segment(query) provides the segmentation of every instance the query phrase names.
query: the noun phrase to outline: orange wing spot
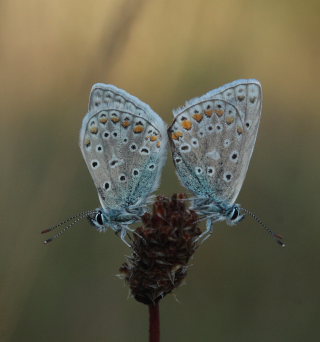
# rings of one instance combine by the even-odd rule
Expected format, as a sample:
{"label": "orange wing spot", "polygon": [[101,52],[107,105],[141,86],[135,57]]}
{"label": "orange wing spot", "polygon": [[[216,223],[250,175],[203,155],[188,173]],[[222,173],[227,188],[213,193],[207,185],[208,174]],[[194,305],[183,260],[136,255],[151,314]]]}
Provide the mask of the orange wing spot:
{"label": "orange wing spot", "polygon": [[192,117],[198,122],[201,122],[203,118],[203,114],[198,113],[196,115],[195,113]]}
{"label": "orange wing spot", "polygon": [[161,145],[161,141],[158,141],[156,146],[157,146],[159,149]]}
{"label": "orange wing spot", "polygon": [[215,113],[220,117],[224,114],[224,110],[214,110]]}
{"label": "orange wing spot", "polygon": [[91,127],[90,130],[90,132],[93,134],[97,134],[98,130],[98,128],[94,126],[95,127]]}
{"label": "orange wing spot", "polygon": [[119,122],[120,120],[120,118],[116,117],[111,118],[112,122],[115,123]]}
{"label": "orange wing spot", "polygon": [[150,139],[150,141],[155,141],[159,138],[156,136],[151,136]]}
{"label": "orange wing spot", "polygon": [[129,121],[123,121],[122,124],[122,126],[126,128],[131,125],[131,122]]}
{"label": "orange wing spot", "polygon": [[133,132],[136,133],[140,133],[144,131],[144,127],[142,125],[138,125],[134,127]]}
{"label": "orange wing spot", "polygon": [[240,136],[243,132],[243,128],[238,126],[237,128],[237,132]]}
{"label": "orange wing spot", "polygon": [[104,117],[101,117],[99,120],[100,122],[104,124],[105,123],[108,121],[108,118]]}
{"label": "orange wing spot", "polygon": [[233,123],[235,121],[234,117],[227,117],[226,119],[226,123],[229,125]]}
{"label": "orange wing spot", "polygon": [[179,140],[179,138],[183,136],[183,133],[179,131],[175,131],[177,132],[172,132],[171,137],[173,140]]}
{"label": "orange wing spot", "polygon": [[204,112],[207,117],[211,117],[213,113],[213,110],[205,110]]}
{"label": "orange wing spot", "polygon": [[86,147],[90,146],[91,142],[90,143],[90,139],[86,139],[85,142],[84,142]]}
{"label": "orange wing spot", "polygon": [[183,120],[181,124],[184,129],[189,130],[192,128],[192,122],[189,120]]}

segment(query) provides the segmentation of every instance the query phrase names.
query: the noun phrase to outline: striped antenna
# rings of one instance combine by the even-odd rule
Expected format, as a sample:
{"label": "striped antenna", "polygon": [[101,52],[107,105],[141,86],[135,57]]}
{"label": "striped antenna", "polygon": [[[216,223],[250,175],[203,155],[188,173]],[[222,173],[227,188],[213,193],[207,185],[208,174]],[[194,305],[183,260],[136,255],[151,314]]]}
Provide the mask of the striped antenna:
{"label": "striped antenna", "polygon": [[47,233],[52,231],[61,226],[72,220],[76,219],[81,216],[85,216],[91,213],[93,213],[96,211],[94,210],[89,210],[77,214],[77,215],[72,216],[56,225],[49,228],[41,231],[41,234]]}
{"label": "striped antenna", "polygon": [[80,221],[85,218],[89,216],[88,215],[97,212],[94,210],[90,210],[88,211],[82,212],[74,216],[73,216],[58,224],[42,231],[41,230],[41,234],[47,233],[52,231],[65,224],[73,220],[70,224],[66,226],[56,234],[54,236],[43,241],[44,244],[47,244],[52,241],[58,238],[73,226]]}
{"label": "striped antenna", "polygon": [[260,224],[267,233],[271,235],[273,239],[277,240],[276,241],[281,247],[285,247],[285,244],[283,240],[283,236],[279,234],[274,233],[262,220],[253,213],[250,211],[244,208],[241,208],[245,213],[251,216],[254,220]]}

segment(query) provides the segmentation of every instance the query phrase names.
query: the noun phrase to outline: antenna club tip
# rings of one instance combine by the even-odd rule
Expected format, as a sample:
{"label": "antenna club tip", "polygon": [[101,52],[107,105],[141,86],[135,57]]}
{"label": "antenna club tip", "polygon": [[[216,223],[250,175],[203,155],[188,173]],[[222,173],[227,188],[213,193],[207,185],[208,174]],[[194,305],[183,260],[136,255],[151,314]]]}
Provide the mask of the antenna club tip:
{"label": "antenna club tip", "polygon": [[47,233],[51,231],[51,229],[44,229],[46,230],[42,230],[41,233],[42,234]]}
{"label": "antenna club tip", "polygon": [[277,241],[278,243],[281,247],[285,247],[287,245],[285,243],[281,241]]}
{"label": "antenna club tip", "polygon": [[50,238],[44,241],[42,242],[45,244],[47,244],[53,240],[54,239]]}

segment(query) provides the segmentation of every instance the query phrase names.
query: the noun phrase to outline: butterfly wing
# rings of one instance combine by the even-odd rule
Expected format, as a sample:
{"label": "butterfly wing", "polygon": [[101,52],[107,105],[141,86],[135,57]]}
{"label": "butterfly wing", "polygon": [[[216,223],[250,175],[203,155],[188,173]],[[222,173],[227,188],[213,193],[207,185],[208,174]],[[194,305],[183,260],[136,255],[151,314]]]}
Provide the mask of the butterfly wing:
{"label": "butterfly wing", "polygon": [[262,100],[262,92],[260,83],[256,80],[251,79],[247,80],[238,80],[213,90],[201,97],[189,101],[182,107],[174,111],[174,120],[168,131],[173,157],[177,172],[182,184],[199,196],[212,198],[217,202],[234,203],[243,183],[253,150],[257,134],[261,114]]}
{"label": "butterfly wing", "polygon": [[80,147],[84,158],[98,192],[101,204],[105,208],[126,208],[143,203],[144,199],[159,186],[162,167],[166,161],[167,149],[167,138],[166,125],[162,120],[149,106],[127,92],[112,85],[100,84],[95,84],[91,90],[88,114],[84,117],[80,134]]}

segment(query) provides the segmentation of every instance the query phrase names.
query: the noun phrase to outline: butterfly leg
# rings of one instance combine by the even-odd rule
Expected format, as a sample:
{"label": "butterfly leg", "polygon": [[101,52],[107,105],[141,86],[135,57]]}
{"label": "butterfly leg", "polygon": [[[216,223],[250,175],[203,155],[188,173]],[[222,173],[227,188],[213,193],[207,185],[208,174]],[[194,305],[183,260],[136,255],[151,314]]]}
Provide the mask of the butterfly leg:
{"label": "butterfly leg", "polygon": [[134,234],[143,240],[144,243],[146,243],[145,239],[139,234],[137,233],[135,229],[130,228],[127,226],[124,228],[122,229],[125,229],[133,234]]}
{"label": "butterfly leg", "polygon": [[209,218],[206,223],[206,228],[195,240],[195,242],[201,241],[201,243],[202,243],[211,236],[212,233],[214,228],[214,223],[215,221],[213,219]]}
{"label": "butterfly leg", "polygon": [[127,231],[127,227],[121,227],[120,233],[120,237],[123,242],[129,247],[131,247],[131,246],[126,240]]}

